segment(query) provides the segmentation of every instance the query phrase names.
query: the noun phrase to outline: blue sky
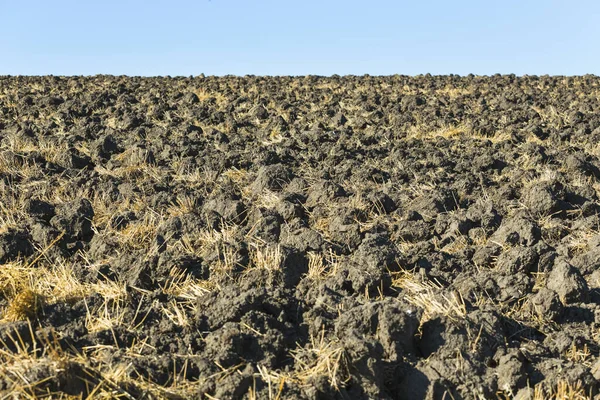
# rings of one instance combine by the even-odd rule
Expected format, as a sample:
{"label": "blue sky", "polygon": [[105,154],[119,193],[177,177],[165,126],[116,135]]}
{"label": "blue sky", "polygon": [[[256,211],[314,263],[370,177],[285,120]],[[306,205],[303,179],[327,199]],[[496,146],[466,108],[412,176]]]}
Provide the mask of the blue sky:
{"label": "blue sky", "polygon": [[0,75],[90,75],[102,73],[120,75],[244,75],[365,74],[378,75],[401,74],[469,74],[489,75],[496,73],[574,75],[589,73],[600,74],[600,5],[598,1],[509,0],[499,1],[391,1],[375,0],[353,1],[223,0],[121,1],[36,1],[0,0]]}

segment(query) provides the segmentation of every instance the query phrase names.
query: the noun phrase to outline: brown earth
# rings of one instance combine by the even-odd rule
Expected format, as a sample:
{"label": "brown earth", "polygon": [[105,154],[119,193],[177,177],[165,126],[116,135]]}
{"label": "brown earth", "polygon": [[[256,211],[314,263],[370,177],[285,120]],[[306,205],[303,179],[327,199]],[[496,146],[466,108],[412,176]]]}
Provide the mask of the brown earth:
{"label": "brown earth", "polygon": [[598,395],[600,368],[600,77],[521,77],[496,75],[492,77],[222,77],[173,78],[95,77],[0,77],[0,391],[4,398],[48,398],[367,399],[593,398]]}

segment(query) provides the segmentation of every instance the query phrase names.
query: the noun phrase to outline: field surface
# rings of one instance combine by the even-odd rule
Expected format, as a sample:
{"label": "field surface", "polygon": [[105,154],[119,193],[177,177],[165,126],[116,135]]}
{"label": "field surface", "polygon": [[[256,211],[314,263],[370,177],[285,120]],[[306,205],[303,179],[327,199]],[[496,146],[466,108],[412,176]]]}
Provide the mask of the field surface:
{"label": "field surface", "polygon": [[600,369],[600,77],[519,77],[498,75],[491,77],[208,77],[187,78],[81,77],[0,77],[0,398],[247,399],[587,399],[599,394]]}

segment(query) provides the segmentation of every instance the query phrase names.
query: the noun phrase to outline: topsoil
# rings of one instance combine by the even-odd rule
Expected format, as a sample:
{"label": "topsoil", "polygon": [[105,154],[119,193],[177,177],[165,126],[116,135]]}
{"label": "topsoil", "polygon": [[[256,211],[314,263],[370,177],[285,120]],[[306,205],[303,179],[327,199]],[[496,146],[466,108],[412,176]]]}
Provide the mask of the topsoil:
{"label": "topsoil", "polygon": [[600,376],[600,77],[429,76],[411,77],[196,77],[192,78],[80,77],[0,77],[0,392],[8,398],[61,398],[356,399],[592,398],[598,394]]}

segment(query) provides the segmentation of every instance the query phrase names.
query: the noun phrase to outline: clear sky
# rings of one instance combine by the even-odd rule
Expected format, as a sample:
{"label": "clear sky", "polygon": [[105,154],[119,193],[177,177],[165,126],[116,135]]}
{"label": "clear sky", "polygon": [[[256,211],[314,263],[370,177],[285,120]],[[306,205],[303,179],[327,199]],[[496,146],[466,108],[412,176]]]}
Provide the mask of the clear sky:
{"label": "clear sky", "polygon": [[600,1],[512,0],[427,1],[347,0],[173,0],[169,1],[113,0],[94,1],[78,0],[0,0],[0,75],[91,75],[95,74],[136,75],[256,75],[407,74],[469,74],[489,75],[496,73],[574,75],[589,73],[600,74]]}

